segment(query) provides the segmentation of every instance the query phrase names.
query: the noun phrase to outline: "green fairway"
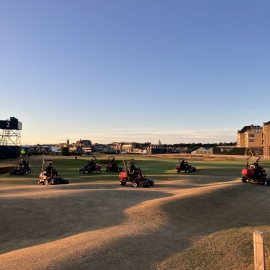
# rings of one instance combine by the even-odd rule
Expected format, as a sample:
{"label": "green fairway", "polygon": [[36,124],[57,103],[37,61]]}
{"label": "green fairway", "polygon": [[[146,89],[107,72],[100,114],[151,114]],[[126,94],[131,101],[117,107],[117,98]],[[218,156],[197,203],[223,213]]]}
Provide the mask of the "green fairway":
{"label": "green fairway", "polygon": [[[154,180],[168,180],[192,178],[194,183],[203,184],[214,182],[231,181],[241,177],[241,171],[246,165],[246,161],[244,158],[240,159],[212,160],[194,160],[186,158],[190,165],[195,166],[198,171],[191,173],[177,173],[175,167],[179,162],[178,158],[152,156],[134,155],[129,154],[125,155],[116,155],[115,158],[118,166],[125,169],[124,162],[134,158],[136,167],[140,167],[144,175]],[[70,183],[79,183],[101,181],[109,181],[116,184],[119,180],[117,172],[105,172],[106,165],[109,155],[97,155],[97,161],[102,167],[100,176],[95,173],[87,174],[79,173],[78,170],[83,167],[92,156],[79,157],[76,159],[72,156],[45,156],[44,159],[53,160],[53,165],[62,177],[70,181]],[[7,184],[36,184],[42,167],[42,156],[34,156],[29,160],[33,171],[28,175],[18,175],[20,176],[6,174],[0,175],[0,185]],[[17,164],[19,159],[9,159],[7,160],[1,160],[0,164]],[[269,169],[269,160],[261,160],[259,164],[266,169],[266,173]]]}

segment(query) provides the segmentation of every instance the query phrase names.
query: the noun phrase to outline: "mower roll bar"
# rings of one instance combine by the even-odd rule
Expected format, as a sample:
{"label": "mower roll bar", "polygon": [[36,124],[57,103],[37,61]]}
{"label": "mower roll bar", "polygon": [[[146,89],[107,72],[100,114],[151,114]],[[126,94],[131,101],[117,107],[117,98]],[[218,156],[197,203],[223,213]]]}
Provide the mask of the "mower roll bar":
{"label": "mower roll bar", "polygon": [[[253,155],[249,156],[246,160],[247,160],[247,169],[248,167],[248,161],[252,156]],[[259,159],[260,161],[260,155],[255,162],[253,163],[258,163]]]}
{"label": "mower roll bar", "polygon": [[[251,155],[246,159],[248,160],[253,156]],[[260,156],[259,156],[256,161],[259,161],[260,160]]]}
{"label": "mower roll bar", "polygon": [[128,163],[130,167],[130,165],[134,160],[135,159],[131,159],[127,161],[125,161],[124,166],[125,164],[125,169],[127,172],[128,168],[127,170],[127,165]]}
{"label": "mower roll bar", "polygon": [[44,171],[44,165],[48,162],[54,163],[52,162],[54,161],[50,159],[48,160],[43,160],[42,165],[42,171]]}

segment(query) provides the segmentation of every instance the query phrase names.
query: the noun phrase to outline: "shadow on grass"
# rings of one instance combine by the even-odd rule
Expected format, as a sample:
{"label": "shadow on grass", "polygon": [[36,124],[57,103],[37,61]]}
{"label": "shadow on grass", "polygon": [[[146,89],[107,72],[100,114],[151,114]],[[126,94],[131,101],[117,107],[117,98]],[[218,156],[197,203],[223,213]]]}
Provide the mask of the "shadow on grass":
{"label": "shadow on grass", "polygon": [[36,192],[34,195],[32,189],[27,195],[27,189],[21,190],[21,195],[14,197],[10,196],[6,197],[4,196],[0,197],[1,213],[0,228],[3,233],[0,236],[1,245],[0,250],[1,254],[10,251],[45,243],[77,234],[90,231],[118,225],[124,222],[126,218],[123,212],[128,208],[145,201],[171,196],[170,194],[162,192],[141,192],[137,190],[129,188],[125,190],[100,190],[75,186],[67,187],[75,192],[60,193],[56,191],[62,189],[64,185],[60,186],[49,186],[50,191],[44,193]]}
{"label": "shadow on grass", "polygon": [[[138,224],[142,230],[140,235],[132,235],[132,233],[121,239],[114,241],[99,252],[98,261],[98,266],[91,269],[108,269],[108,260],[115,269],[130,269],[130,266],[137,266],[131,269],[157,269],[156,266],[189,248],[192,244],[202,238],[212,234],[233,228],[244,228],[248,226],[262,226],[270,224],[269,208],[270,198],[270,190],[258,185],[245,185],[243,184],[210,191],[199,195],[192,195],[188,197],[178,197],[163,204],[162,209],[168,217],[168,221],[161,226],[158,231],[145,234],[143,224]],[[95,265],[95,258],[88,253],[79,258],[75,258],[70,265],[68,269],[73,269],[78,268],[82,265]],[[183,269],[177,263],[167,268],[157,268],[160,269]],[[124,249],[126,259],[121,258],[116,254],[122,254]],[[210,269],[206,266],[200,265],[198,269]],[[237,257],[240,254],[230,254]],[[200,258],[201,265],[204,259]],[[136,252],[137,256],[134,256],[134,249]],[[142,253],[144,256],[138,256]],[[223,263],[231,263],[226,261]]]}

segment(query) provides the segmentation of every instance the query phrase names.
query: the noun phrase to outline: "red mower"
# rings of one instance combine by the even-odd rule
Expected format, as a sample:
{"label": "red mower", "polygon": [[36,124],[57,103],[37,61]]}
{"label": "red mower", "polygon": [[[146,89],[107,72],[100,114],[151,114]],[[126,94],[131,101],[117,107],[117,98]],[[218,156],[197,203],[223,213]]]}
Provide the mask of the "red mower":
{"label": "red mower", "polygon": [[256,159],[257,160],[250,165],[249,164],[249,160],[251,156],[248,158],[247,159],[247,164],[246,168],[243,168],[242,171],[242,182],[246,183],[247,182],[255,183],[263,185],[269,185],[270,182],[270,178],[266,178],[267,175],[264,169],[258,164],[260,157]]}
{"label": "red mower", "polygon": [[118,167],[116,162],[115,161],[115,157],[113,156],[109,156],[108,159],[108,161],[106,165],[106,172],[121,172],[123,169],[120,167]]}
{"label": "red mower", "polygon": [[86,163],[88,164],[86,165],[82,168],[78,170],[79,172],[87,174],[94,172],[97,172],[95,173],[100,174],[101,172],[101,165],[97,163],[97,161],[95,157]]}
{"label": "red mower", "polygon": [[131,186],[136,187],[148,187],[154,185],[154,181],[149,179],[142,175],[141,170],[138,166],[138,168],[135,167],[134,159],[131,159],[125,163],[126,170],[119,173],[120,184],[124,186],[127,182],[131,182]]}
{"label": "red mower", "polygon": [[178,173],[180,173],[180,171],[184,171],[185,173],[194,172],[196,171],[196,167],[194,167],[188,164],[188,162],[183,159],[179,159],[179,164],[176,165],[177,174]]}

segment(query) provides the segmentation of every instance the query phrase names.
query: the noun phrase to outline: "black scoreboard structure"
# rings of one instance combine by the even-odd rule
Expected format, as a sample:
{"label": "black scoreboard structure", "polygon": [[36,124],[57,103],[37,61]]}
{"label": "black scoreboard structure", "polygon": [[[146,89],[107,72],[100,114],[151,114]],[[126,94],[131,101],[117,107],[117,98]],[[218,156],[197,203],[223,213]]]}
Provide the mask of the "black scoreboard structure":
{"label": "black scoreboard structure", "polygon": [[10,120],[0,120],[0,158],[6,158],[19,157],[20,153],[21,137],[22,123],[18,121],[18,119],[14,117],[10,117]]}

